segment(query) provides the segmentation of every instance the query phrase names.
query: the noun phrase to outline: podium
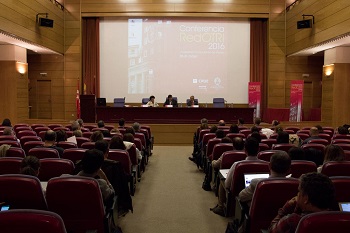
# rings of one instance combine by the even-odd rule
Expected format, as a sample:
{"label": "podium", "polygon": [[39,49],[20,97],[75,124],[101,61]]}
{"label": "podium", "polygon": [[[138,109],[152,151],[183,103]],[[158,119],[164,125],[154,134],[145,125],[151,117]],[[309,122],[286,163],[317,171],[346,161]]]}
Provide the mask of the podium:
{"label": "podium", "polygon": [[80,95],[80,103],[81,119],[85,122],[91,123],[95,123],[96,121],[96,99],[95,95]]}

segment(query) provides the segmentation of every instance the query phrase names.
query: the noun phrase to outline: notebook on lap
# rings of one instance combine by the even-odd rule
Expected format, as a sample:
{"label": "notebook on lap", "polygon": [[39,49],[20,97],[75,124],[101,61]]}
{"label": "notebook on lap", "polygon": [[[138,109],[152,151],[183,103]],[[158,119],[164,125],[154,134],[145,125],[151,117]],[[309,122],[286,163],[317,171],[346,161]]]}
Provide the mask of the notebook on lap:
{"label": "notebook on lap", "polygon": [[339,202],[339,207],[340,211],[350,212],[350,202]]}
{"label": "notebook on lap", "polygon": [[269,176],[269,174],[267,173],[256,173],[252,174],[244,174],[244,177],[245,187],[248,187],[250,184],[252,179],[259,178],[268,178]]}

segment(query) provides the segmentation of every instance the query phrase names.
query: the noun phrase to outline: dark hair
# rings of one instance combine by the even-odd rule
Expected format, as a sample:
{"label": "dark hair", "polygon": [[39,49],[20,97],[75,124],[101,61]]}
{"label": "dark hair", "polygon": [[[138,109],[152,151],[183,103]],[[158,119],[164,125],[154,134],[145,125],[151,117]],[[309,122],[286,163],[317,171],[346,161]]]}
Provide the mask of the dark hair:
{"label": "dark hair", "polygon": [[149,97],[149,101],[150,100],[153,98],[154,98],[156,97],[152,95],[152,96]]}
{"label": "dark hair", "polygon": [[305,157],[308,160],[314,162],[317,166],[321,166],[323,163],[323,156],[324,156],[322,151],[312,148],[306,148],[308,149],[304,149]]}
{"label": "dark hair", "polygon": [[216,137],[217,138],[221,138],[225,137],[225,132],[221,129],[217,129],[215,133]]}
{"label": "dark hair", "polygon": [[261,121],[261,118],[257,117],[254,119],[254,124],[259,125],[260,125]]}
{"label": "dark hair", "polygon": [[99,120],[97,124],[98,128],[103,128],[105,125],[103,120]]}
{"label": "dark hair", "polygon": [[123,142],[123,139],[119,136],[113,136],[110,142],[109,148],[112,149],[120,149],[125,150],[126,148]]}
{"label": "dark hair", "polygon": [[208,120],[206,118],[202,118],[201,120],[201,124],[205,123],[208,124]]}
{"label": "dark hair", "polygon": [[270,164],[271,170],[279,174],[281,174],[285,175],[289,172],[291,164],[291,160],[287,152],[283,151],[278,151],[271,156],[270,160]]}
{"label": "dark hair", "polygon": [[289,143],[289,135],[288,133],[284,131],[280,131],[279,133],[278,131],[278,135],[276,140],[277,142],[277,144],[285,143]]}
{"label": "dark hair", "polygon": [[338,128],[338,134],[340,134],[345,135],[349,133],[347,129],[345,127],[341,126],[339,127]]}
{"label": "dark hair", "polygon": [[232,143],[232,139],[228,137],[223,137],[221,141],[221,143]]}
{"label": "dark hair", "polygon": [[259,134],[260,130],[257,126],[252,126],[251,129],[251,133],[256,132],[258,132]]}
{"label": "dark hair", "polygon": [[119,126],[124,126],[125,124],[125,119],[124,118],[120,118],[118,122]]}
{"label": "dark hair", "polygon": [[47,130],[45,134],[44,139],[46,141],[56,141],[56,132],[55,132],[52,130]]}
{"label": "dark hair", "polygon": [[20,173],[22,174],[34,176],[37,176],[40,166],[40,161],[37,157],[33,156],[27,156],[22,160],[21,165]]}
{"label": "dark hair", "polygon": [[319,173],[309,173],[303,174],[300,178],[300,191],[302,195],[308,195],[308,201],[313,205],[321,209],[327,209],[331,207],[334,202],[335,196],[335,189],[333,184],[331,180],[326,175]]}
{"label": "dark hair", "polygon": [[278,125],[275,127],[275,131],[276,133],[281,132],[283,131],[283,127],[279,125]]}
{"label": "dark hair", "polygon": [[12,126],[11,123],[10,119],[6,118],[5,118],[2,123],[2,126],[7,126],[11,127]]}
{"label": "dark hair", "polygon": [[245,146],[244,146],[246,151],[249,157],[250,156],[256,156],[259,151],[259,142],[255,139],[257,138],[250,137],[248,138],[247,138],[245,142]]}
{"label": "dark hair", "polygon": [[240,137],[235,137],[233,140],[233,145],[234,149],[239,150],[243,150],[244,148],[244,142],[242,138]]}
{"label": "dark hair", "polygon": [[252,132],[254,133],[251,133],[249,137],[255,138],[258,142],[259,143],[261,143],[261,137],[260,133],[256,132]]}
{"label": "dark hair", "polygon": [[272,126],[276,126],[280,124],[278,120],[273,120],[272,122]]}
{"label": "dark hair", "polygon": [[293,160],[305,160],[305,153],[303,149],[299,147],[293,147],[289,149],[288,153],[292,161]]}
{"label": "dark hair", "polygon": [[85,173],[90,174],[92,174],[100,169],[103,163],[104,159],[103,153],[99,150],[95,149],[91,149],[86,151],[85,151],[84,155],[81,162],[82,162],[82,169]]}
{"label": "dark hair", "polygon": [[125,133],[129,133],[133,135],[135,135],[135,131],[133,127],[128,127],[127,129],[126,127]]}
{"label": "dark hair", "polygon": [[97,141],[96,141],[95,145],[95,149],[100,150],[104,155],[107,151],[108,153],[109,146],[108,142],[105,140],[99,140]]}
{"label": "dark hair", "polygon": [[216,133],[216,132],[218,129],[219,128],[215,125],[214,125],[210,127],[210,133]]}
{"label": "dark hair", "polygon": [[131,142],[134,143],[134,136],[130,133],[125,133],[123,136],[123,141]]}
{"label": "dark hair", "polygon": [[138,122],[134,122],[132,126],[132,127],[136,133],[137,132],[140,130],[140,124]]}
{"label": "dark hair", "polygon": [[329,161],[345,161],[345,155],[344,151],[340,146],[332,144],[331,144],[327,146],[326,147],[324,153],[324,163],[328,162]]}
{"label": "dark hair", "polygon": [[77,119],[78,124],[79,122],[80,127],[83,127],[83,123],[84,123],[82,119]]}
{"label": "dark hair", "polygon": [[99,131],[92,132],[94,133],[90,136],[90,140],[93,142],[96,142],[100,140],[103,140],[104,137],[102,132],[98,130]]}
{"label": "dark hair", "polygon": [[323,129],[321,125],[316,125],[315,127],[317,128],[319,133],[323,133]]}
{"label": "dark hair", "polygon": [[244,124],[244,119],[243,118],[239,118],[238,120],[239,124],[243,124],[242,125]]}
{"label": "dark hair", "polygon": [[172,98],[172,95],[170,93],[167,98]]}
{"label": "dark hair", "polygon": [[63,130],[60,130],[56,131],[56,142],[65,141],[67,140],[67,135],[65,131]]}
{"label": "dark hair", "polygon": [[232,133],[239,133],[239,128],[237,124],[232,124],[230,127],[229,132]]}

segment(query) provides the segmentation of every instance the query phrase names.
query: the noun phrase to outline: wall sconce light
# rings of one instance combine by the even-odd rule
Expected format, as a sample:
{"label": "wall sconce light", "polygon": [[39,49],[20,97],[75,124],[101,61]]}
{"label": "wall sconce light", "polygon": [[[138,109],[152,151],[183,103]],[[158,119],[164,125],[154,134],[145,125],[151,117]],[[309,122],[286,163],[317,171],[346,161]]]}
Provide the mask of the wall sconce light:
{"label": "wall sconce light", "polygon": [[16,67],[17,71],[23,76],[26,72],[27,74],[27,63],[20,62],[16,62]]}
{"label": "wall sconce light", "polygon": [[323,66],[324,68],[324,73],[326,77],[330,77],[334,70],[334,64],[332,64]]}

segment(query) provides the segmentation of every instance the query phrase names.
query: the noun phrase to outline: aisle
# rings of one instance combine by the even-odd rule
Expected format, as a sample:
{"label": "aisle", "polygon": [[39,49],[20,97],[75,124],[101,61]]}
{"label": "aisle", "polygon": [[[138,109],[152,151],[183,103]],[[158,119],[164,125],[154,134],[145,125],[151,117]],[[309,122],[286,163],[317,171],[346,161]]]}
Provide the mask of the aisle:
{"label": "aisle", "polygon": [[186,158],[192,153],[192,146],[156,146],[154,151],[141,182],[137,184],[137,188],[134,198],[133,196],[134,213],[129,213],[120,220],[120,225],[124,233],[204,233],[225,232],[228,219],[216,215],[208,209],[216,205],[217,199],[213,192],[206,192],[201,187],[204,176],[202,172],[198,171],[195,165]]}

